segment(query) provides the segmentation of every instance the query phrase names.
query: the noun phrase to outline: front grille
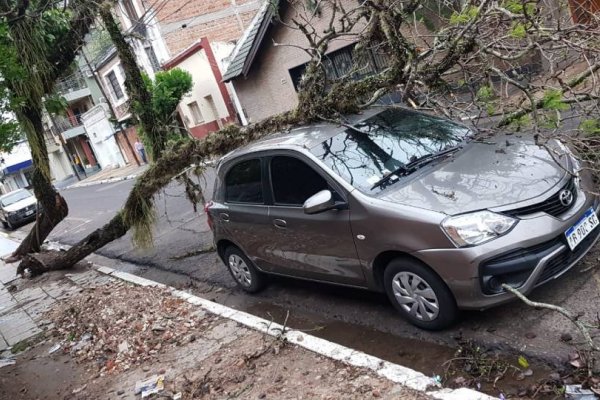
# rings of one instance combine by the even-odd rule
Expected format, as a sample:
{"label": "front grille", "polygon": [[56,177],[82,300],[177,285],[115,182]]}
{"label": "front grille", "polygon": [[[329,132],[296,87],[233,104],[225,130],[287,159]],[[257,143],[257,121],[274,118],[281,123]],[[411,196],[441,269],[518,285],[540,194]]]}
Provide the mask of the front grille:
{"label": "front grille", "polygon": [[[539,276],[536,282],[536,285],[541,284],[559,274],[574,263],[578,259],[587,251],[594,242],[600,233],[600,228],[596,227],[572,252],[566,244],[566,248],[560,253],[556,255],[547,262],[542,272]],[[562,240],[565,236],[561,236],[561,238],[557,238],[556,241],[566,243],[566,241]]]}
{"label": "front grille", "polygon": [[[569,210],[575,203],[577,199],[577,194],[576,179],[572,177],[567,184],[545,201],[533,205],[507,211],[503,213],[513,216],[521,216],[540,212],[544,212],[552,216],[557,217]],[[559,198],[559,194],[564,190],[570,190],[573,195],[573,199],[570,205],[564,207]]]}

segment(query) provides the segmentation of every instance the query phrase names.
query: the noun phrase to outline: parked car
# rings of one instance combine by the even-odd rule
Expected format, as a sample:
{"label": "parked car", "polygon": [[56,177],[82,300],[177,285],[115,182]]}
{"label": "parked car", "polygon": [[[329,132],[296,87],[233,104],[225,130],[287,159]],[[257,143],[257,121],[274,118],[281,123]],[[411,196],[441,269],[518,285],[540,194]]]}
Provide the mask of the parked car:
{"label": "parked car", "polygon": [[591,187],[590,176],[580,171],[578,162],[569,149],[557,142],[539,147],[532,138],[506,135],[481,140],[469,129],[454,122],[401,108],[377,108],[360,115],[347,117],[345,125],[318,123],[268,137],[230,153],[219,161],[213,200],[205,206],[219,255],[240,287],[251,293],[263,288],[266,274],[282,275],[385,292],[401,315],[416,326],[427,329],[441,329],[455,322],[459,309],[482,310],[516,298],[501,287],[504,283],[527,294],[536,287],[562,275],[586,254],[599,237],[597,212],[599,200],[585,189]]}
{"label": "parked car", "polygon": [[34,195],[28,189],[19,189],[4,195],[0,196],[0,220],[4,228],[9,229],[13,229],[17,226],[36,219],[37,201]]}

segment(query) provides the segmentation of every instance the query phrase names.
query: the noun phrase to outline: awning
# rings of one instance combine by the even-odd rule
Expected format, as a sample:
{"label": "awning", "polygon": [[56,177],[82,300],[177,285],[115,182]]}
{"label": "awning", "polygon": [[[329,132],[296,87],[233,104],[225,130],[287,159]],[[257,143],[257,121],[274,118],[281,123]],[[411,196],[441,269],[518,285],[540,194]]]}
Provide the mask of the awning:
{"label": "awning", "polygon": [[7,166],[4,170],[5,174],[8,174],[18,172],[18,171],[29,167],[32,166],[32,161],[31,159],[9,166]]}

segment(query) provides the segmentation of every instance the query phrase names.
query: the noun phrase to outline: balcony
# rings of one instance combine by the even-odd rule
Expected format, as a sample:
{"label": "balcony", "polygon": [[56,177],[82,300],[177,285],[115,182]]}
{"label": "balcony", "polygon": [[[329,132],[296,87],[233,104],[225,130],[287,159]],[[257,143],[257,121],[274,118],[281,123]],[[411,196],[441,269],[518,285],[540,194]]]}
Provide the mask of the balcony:
{"label": "balcony", "polygon": [[69,102],[71,102],[91,95],[90,89],[88,87],[86,81],[84,77],[81,73],[76,73],[58,81],[56,85],[56,91],[62,95]]}
{"label": "balcony", "polygon": [[54,116],[54,124],[59,132],[63,136],[64,140],[67,140],[82,134],[85,134],[85,129],[82,123],[80,114],[74,114],[76,115],[62,116]]}
{"label": "balcony", "polygon": [[60,145],[57,140],[54,136],[52,132],[48,130],[44,132],[46,147],[49,153],[55,152],[60,150],[61,149]]}

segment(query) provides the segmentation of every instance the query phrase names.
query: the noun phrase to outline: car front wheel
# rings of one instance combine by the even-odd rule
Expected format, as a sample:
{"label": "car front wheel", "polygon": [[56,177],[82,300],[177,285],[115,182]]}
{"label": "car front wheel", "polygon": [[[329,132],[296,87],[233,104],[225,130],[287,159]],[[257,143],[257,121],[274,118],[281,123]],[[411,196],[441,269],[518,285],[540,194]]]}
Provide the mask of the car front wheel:
{"label": "car front wheel", "polygon": [[265,275],[261,273],[241,250],[234,246],[229,246],[224,253],[224,259],[232,276],[240,288],[249,293],[255,293],[263,289],[266,283]]}
{"label": "car front wheel", "polygon": [[458,311],[454,297],[440,277],[423,264],[413,259],[398,258],[389,263],[384,274],[384,283],[387,295],[394,306],[402,316],[414,325],[421,328],[431,330],[439,330],[450,326],[458,318]]}

